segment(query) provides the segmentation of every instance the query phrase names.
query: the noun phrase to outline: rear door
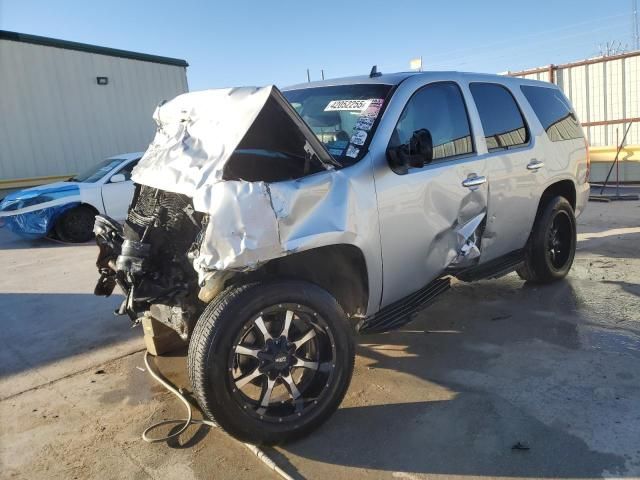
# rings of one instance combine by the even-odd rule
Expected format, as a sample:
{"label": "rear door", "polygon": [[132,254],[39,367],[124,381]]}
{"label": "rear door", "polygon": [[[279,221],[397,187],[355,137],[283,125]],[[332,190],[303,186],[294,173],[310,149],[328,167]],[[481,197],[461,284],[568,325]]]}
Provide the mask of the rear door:
{"label": "rear door", "polygon": [[374,171],[378,200],[383,269],[383,284],[382,307],[419,289],[436,278],[450,266],[460,267],[477,262],[479,254],[477,247],[486,211],[488,188],[485,160],[476,155],[469,117],[460,85],[455,82],[444,81],[429,83],[416,90],[407,102],[390,136],[389,146],[407,143],[416,130],[428,129],[433,139],[434,160],[420,168],[411,168],[404,174],[394,171],[388,164]]}
{"label": "rear door", "polygon": [[518,91],[513,91],[501,84],[486,82],[470,82],[469,88],[478,113],[487,150],[487,174],[492,186],[489,191],[487,224],[483,235],[481,263],[524,247],[533,224],[539,199],[543,188],[545,175],[545,160],[543,150],[535,147],[535,141],[516,98],[522,94]]}
{"label": "rear door", "polygon": [[[135,160],[110,175],[106,181],[102,186],[102,198],[106,214],[116,220],[122,220],[126,219],[128,213],[128,209],[132,199],[134,191],[134,184],[131,178],[131,173],[138,160]],[[116,174],[124,174],[126,181],[115,183],[111,183],[111,178]]]}

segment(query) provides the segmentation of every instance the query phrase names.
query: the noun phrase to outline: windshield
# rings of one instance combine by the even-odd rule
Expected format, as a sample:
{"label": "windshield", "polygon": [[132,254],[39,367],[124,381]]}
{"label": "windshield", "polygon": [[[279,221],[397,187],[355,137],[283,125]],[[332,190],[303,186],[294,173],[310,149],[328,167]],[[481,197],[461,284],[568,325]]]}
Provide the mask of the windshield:
{"label": "windshield", "polygon": [[359,84],[309,88],[282,92],[283,94],[335,159],[344,166],[353,164],[364,155],[377,124],[377,119],[391,89],[391,85],[377,84]]}
{"label": "windshield", "polygon": [[105,175],[124,161],[123,159],[107,159],[85,171],[71,178],[70,181],[78,182],[95,183],[105,176]]}

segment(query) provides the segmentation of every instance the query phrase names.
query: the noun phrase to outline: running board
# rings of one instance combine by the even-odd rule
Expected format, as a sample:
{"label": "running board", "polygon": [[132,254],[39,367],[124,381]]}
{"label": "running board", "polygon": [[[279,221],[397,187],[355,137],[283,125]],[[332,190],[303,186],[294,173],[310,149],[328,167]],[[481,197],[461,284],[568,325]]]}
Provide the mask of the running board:
{"label": "running board", "polygon": [[482,264],[453,273],[460,281],[469,282],[485,279],[489,279],[498,278],[516,270],[524,260],[524,250],[520,249]]}
{"label": "running board", "polygon": [[379,311],[373,315],[366,318],[358,324],[357,328],[360,333],[379,333],[384,332],[398,328],[408,323],[413,319],[413,315],[434,302],[436,298],[450,288],[450,277],[436,279],[421,289],[403,298],[384,307]]}

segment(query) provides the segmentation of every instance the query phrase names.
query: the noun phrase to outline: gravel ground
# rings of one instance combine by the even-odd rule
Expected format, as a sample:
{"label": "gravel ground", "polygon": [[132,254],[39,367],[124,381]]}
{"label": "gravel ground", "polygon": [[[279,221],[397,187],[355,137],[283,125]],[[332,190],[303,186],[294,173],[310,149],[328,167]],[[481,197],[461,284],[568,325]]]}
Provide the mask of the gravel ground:
{"label": "gravel ground", "polygon": [[[553,477],[558,478],[639,477],[640,465],[640,202],[591,203],[579,222],[579,243],[576,261],[568,279],[551,286],[531,287],[512,274],[493,281],[457,285],[400,332],[360,337],[354,379],[342,407],[323,427],[304,440],[268,452],[293,477],[346,479],[357,478]],[[148,445],[140,440],[141,431],[153,421],[184,416],[178,401],[151,380],[143,368],[141,331],[129,329],[128,320],[111,316],[120,298],[93,298],[95,245],[67,246],[45,241],[25,242],[0,229],[0,309],[2,316],[0,343],[0,478],[85,478],[230,479],[276,478],[240,444],[215,429],[193,427],[177,441]],[[157,359],[158,366],[175,384],[187,386],[184,353]],[[529,450],[513,450],[518,441]]]}

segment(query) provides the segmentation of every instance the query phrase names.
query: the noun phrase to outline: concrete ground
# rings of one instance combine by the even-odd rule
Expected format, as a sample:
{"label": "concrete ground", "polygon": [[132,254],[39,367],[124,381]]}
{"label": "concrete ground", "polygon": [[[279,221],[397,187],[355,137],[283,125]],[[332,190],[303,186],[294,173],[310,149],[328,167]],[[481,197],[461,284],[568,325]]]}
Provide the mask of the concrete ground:
{"label": "concrete ground", "polygon": [[[580,221],[578,255],[568,280],[544,287],[527,286],[515,275],[473,284],[458,284],[408,326],[395,333],[360,337],[354,379],[341,408],[323,427],[304,440],[268,452],[293,477],[349,479],[460,477],[542,478],[640,477],[640,202],[618,203],[591,203]],[[141,331],[129,329],[128,320],[111,315],[120,299],[93,297],[95,245],[67,246],[46,241],[25,242],[0,229],[0,478],[203,479],[276,478],[244,447],[218,430],[194,426],[177,441],[149,445],[140,440],[140,432],[153,421],[184,416],[178,401],[151,380],[143,368]],[[188,387],[183,354],[158,359],[159,368],[176,384]],[[511,448],[519,442],[529,450]]]}

